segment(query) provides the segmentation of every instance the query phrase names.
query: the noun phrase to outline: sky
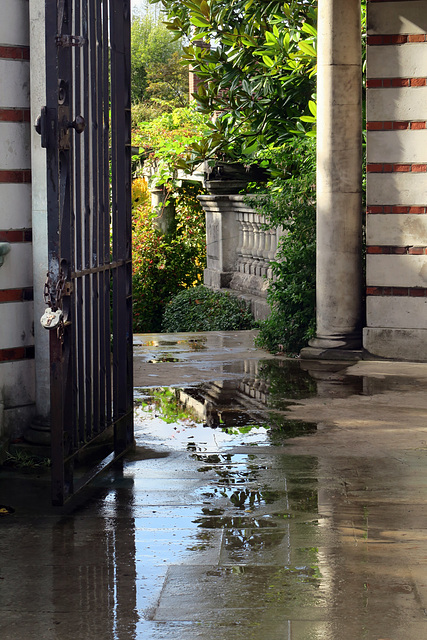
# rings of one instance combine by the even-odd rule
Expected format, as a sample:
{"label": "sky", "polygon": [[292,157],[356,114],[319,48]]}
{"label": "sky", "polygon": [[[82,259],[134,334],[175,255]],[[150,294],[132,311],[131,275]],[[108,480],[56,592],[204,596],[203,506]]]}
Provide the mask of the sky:
{"label": "sky", "polygon": [[160,3],[157,5],[153,5],[149,4],[148,0],[131,0],[131,4],[132,12],[136,11],[140,11],[144,13],[149,12],[153,14],[158,14],[160,7]]}

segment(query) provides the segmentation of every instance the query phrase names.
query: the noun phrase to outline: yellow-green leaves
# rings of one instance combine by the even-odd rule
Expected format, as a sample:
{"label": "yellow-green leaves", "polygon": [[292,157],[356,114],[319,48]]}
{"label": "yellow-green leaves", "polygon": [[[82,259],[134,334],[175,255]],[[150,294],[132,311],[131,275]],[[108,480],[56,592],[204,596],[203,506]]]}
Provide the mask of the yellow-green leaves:
{"label": "yellow-green leaves", "polygon": [[310,111],[312,115],[313,116],[302,116],[300,119],[304,122],[310,123],[314,123],[316,122],[317,110],[317,105],[314,101],[310,100],[309,99],[308,106]]}
{"label": "yellow-green leaves", "polygon": [[313,46],[313,45],[306,41],[300,41],[299,44],[299,48],[306,54],[310,56],[315,57],[317,56],[316,51]]}
{"label": "yellow-green leaves", "polygon": [[306,22],[302,25],[301,29],[302,31],[311,35],[316,38],[317,36],[317,31],[315,27]]}

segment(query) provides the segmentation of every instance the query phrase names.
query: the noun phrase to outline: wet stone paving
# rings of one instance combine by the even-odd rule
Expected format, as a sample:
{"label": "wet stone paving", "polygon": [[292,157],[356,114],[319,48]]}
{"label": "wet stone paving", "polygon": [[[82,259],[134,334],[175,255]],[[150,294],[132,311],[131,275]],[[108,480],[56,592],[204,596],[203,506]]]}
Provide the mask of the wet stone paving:
{"label": "wet stone paving", "polygon": [[0,476],[0,501],[9,500],[15,511],[0,519],[0,639],[5,640],[86,640],[421,640],[427,637],[427,367],[380,364],[308,363],[272,356],[253,347],[253,333],[135,337],[135,450],[93,483],[79,507],[59,513],[41,501],[48,482],[37,471],[28,490],[28,475]]}

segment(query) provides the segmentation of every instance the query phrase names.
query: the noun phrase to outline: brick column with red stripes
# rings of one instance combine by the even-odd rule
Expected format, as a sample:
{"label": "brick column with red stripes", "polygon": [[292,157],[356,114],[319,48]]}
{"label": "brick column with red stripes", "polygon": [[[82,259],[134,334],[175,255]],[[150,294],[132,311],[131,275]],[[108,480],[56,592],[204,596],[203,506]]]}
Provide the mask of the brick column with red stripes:
{"label": "brick column with red stripes", "polygon": [[3,0],[0,27],[0,242],[10,243],[10,250],[0,268],[0,402],[0,437],[19,437],[34,413],[34,350],[33,307],[32,242],[30,133],[30,66],[28,0]]}
{"label": "brick column with red stripes", "polygon": [[407,360],[427,360],[427,39],[426,31],[427,0],[388,1],[370,0],[368,8],[367,64],[367,325],[364,331],[364,346],[372,355]]}

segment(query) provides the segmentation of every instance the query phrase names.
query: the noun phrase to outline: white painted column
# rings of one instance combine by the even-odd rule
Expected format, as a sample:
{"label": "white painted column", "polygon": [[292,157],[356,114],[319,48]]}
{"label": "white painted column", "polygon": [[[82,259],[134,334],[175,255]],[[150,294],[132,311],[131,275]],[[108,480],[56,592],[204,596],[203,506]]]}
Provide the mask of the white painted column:
{"label": "white painted column", "polygon": [[[48,332],[40,324],[40,319],[46,307],[43,297],[44,285],[46,278],[48,259],[47,232],[47,190],[46,167],[46,150],[41,147],[41,139],[32,125],[31,145],[32,173],[32,212],[33,244],[34,308],[35,361],[36,373],[36,407],[37,415],[31,430],[33,437],[27,433],[27,438],[48,444],[50,437],[48,426],[50,419],[50,382],[49,337]],[[31,81],[31,122],[34,123],[46,101],[45,68],[45,0],[30,0],[30,37],[31,59],[30,67]]]}
{"label": "white painted column", "polygon": [[360,0],[319,0],[318,8],[317,155],[317,337],[309,344],[313,349],[304,350],[303,357],[328,357],[328,349],[352,350],[361,348],[361,291],[362,281],[361,232],[361,134],[362,124],[361,101],[361,11]]}

